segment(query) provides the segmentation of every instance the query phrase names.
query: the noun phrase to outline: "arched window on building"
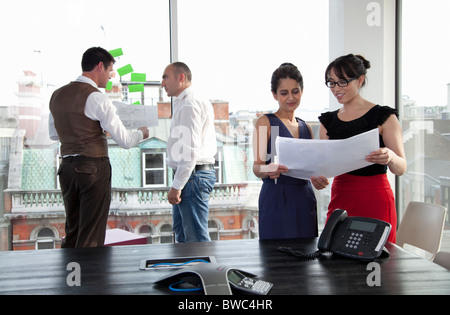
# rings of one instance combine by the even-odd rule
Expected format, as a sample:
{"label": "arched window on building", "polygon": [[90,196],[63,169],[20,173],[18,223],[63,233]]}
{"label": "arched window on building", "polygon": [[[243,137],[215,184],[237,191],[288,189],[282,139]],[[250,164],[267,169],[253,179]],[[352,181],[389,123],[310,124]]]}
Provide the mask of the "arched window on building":
{"label": "arched window on building", "polygon": [[256,218],[252,216],[249,216],[244,219],[242,224],[244,233],[243,234],[243,238],[246,239],[255,239],[259,237],[259,231],[258,222]]}
{"label": "arched window on building", "polygon": [[128,224],[125,223],[118,225],[118,228],[124,230],[128,232],[133,232],[131,226]]}
{"label": "arched window on building", "polygon": [[174,234],[172,228],[173,227],[169,224],[165,224],[161,226],[160,231],[160,243],[174,243]]}
{"label": "arched window on building", "polygon": [[139,235],[146,236],[147,238],[147,244],[151,244],[153,243],[152,238],[152,234],[154,234],[154,232],[153,227],[147,224],[145,224],[141,226],[138,231]]}
{"label": "arched window on building", "polygon": [[45,228],[40,229],[37,234],[36,247],[37,250],[46,249],[54,249],[55,247],[55,233],[49,228],[43,227]]}
{"label": "arched window on building", "polygon": [[211,241],[214,241],[219,240],[219,224],[214,220],[209,220],[208,223],[208,229]]}

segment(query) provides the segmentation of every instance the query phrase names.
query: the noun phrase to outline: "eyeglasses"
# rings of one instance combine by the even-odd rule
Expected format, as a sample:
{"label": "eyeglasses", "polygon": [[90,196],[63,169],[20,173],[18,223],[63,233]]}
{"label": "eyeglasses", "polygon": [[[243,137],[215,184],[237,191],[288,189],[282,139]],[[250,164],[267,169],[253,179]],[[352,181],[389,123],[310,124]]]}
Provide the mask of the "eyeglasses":
{"label": "eyeglasses", "polygon": [[340,87],[347,87],[349,83],[357,79],[357,77],[346,80],[340,80],[336,82],[332,81],[326,81],[326,83],[327,87],[332,88],[334,88],[337,84]]}

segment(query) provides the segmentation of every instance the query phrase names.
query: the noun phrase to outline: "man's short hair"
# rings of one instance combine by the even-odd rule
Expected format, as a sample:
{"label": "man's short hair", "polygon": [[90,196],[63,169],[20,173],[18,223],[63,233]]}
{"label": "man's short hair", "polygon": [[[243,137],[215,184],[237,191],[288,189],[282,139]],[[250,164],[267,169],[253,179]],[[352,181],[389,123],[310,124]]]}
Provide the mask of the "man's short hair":
{"label": "man's short hair", "polygon": [[187,65],[185,63],[181,62],[175,62],[171,64],[174,66],[174,71],[176,75],[178,75],[182,73],[185,75],[187,81],[190,82],[192,81],[192,75],[191,71]]}
{"label": "man's short hair", "polygon": [[111,63],[115,63],[115,60],[113,56],[106,50],[100,47],[92,47],[87,50],[83,55],[82,60],[82,68],[83,72],[89,72],[93,70],[101,61],[104,65],[107,69]]}

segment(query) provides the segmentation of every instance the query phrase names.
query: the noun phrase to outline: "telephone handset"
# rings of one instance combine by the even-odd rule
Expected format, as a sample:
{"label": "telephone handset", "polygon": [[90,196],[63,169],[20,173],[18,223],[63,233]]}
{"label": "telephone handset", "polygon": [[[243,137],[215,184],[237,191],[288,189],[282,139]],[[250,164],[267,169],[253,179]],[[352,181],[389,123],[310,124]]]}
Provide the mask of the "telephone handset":
{"label": "telephone handset", "polygon": [[301,252],[294,252],[292,249],[283,247],[279,248],[280,251],[284,251],[304,259],[314,259],[320,256],[322,252],[332,252],[339,255],[360,260],[372,260],[381,256],[383,253],[389,255],[389,253],[384,246],[390,233],[391,227],[390,223],[375,219],[363,217],[348,217],[346,210],[336,209],[330,216],[318,241],[318,251],[312,254],[305,254]]}

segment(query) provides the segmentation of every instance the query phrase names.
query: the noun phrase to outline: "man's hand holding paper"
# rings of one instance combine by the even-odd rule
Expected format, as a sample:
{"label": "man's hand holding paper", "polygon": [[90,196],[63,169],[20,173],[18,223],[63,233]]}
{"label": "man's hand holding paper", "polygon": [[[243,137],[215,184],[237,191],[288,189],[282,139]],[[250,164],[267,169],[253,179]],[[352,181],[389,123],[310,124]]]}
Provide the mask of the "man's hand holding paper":
{"label": "man's hand holding paper", "polygon": [[309,180],[312,176],[323,176],[329,178],[333,177],[358,169],[374,164],[371,162],[366,161],[366,157],[375,151],[379,150],[379,132],[377,128],[372,130],[347,139],[337,140],[320,140],[298,139],[279,137],[276,140],[276,148],[279,159],[279,163],[286,166],[289,170],[285,175],[297,178]]}
{"label": "man's hand holding paper", "polygon": [[113,104],[117,107],[117,112],[122,122],[127,129],[136,129],[143,126],[148,127],[158,126],[158,113],[157,106],[133,105],[117,101],[113,101]]}

